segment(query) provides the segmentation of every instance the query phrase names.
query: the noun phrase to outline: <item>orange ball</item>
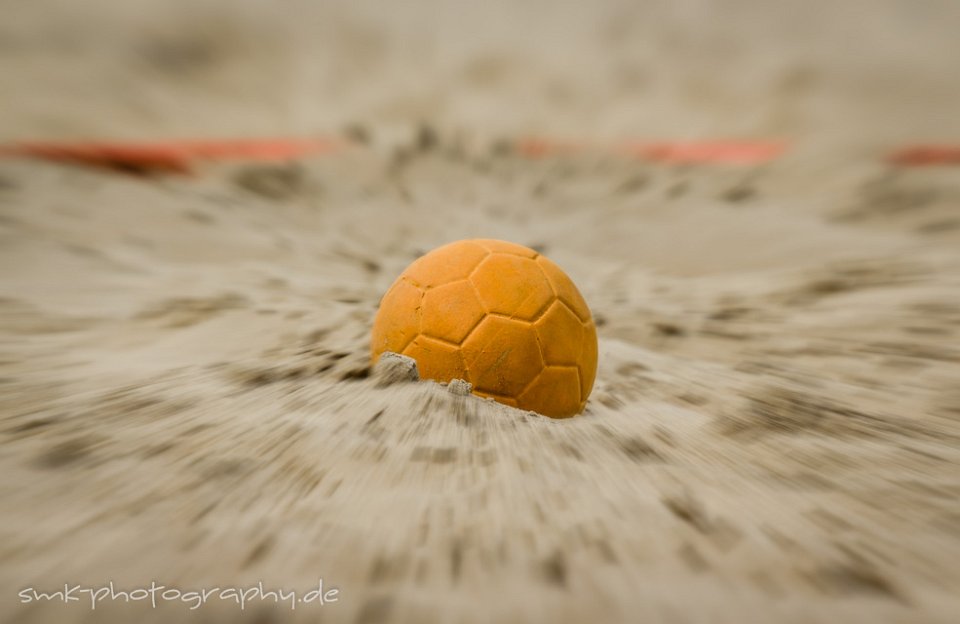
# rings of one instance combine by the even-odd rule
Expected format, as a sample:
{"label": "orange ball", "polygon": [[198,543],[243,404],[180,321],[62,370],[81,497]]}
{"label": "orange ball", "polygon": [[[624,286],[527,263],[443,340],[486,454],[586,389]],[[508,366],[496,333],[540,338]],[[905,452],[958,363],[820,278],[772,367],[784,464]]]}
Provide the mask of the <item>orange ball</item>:
{"label": "orange ball", "polygon": [[598,350],[596,330],[589,308],[570,278],[553,262],[532,249],[500,240],[474,239],[445,244],[416,260],[400,275],[382,299],[372,330],[372,358],[374,363],[385,350],[403,354],[416,360],[421,377],[445,382],[458,378],[472,383],[476,395],[491,397],[502,403],[553,417],[569,417],[581,412],[592,389],[596,373]]}

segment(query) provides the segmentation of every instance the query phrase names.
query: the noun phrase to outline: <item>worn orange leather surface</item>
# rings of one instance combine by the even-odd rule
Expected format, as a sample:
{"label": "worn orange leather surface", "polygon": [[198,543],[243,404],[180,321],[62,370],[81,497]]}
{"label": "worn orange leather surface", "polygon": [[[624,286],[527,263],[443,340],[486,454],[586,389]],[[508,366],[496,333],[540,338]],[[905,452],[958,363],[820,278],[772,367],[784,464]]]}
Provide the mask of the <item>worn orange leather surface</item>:
{"label": "worn orange leather surface", "polygon": [[489,239],[457,241],[436,249],[415,261],[400,275],[382,299],[372,331],[372,358],[374,363],[385,350],[403,354],[416,359],[421,378],[444,381],[461,378],[473,384],[475,394],[491,397],[502,403],[553,417],[570,417],[582,411],[595,381],[598,354],[596,330],[589,308],[573,282],[555,263],[533,250],[517,244]]}

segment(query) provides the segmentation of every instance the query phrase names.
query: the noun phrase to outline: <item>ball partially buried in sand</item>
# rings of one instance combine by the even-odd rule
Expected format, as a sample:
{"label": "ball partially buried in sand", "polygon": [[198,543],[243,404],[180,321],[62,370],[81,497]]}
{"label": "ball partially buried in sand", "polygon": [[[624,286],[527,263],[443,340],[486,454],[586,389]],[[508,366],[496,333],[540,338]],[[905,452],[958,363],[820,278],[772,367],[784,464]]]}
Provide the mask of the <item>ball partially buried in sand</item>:
{"label": "ball partially buried in sand", "polygon": [[553,417],[570,417],[582,411],[595,381],[598,352],[596,331],[589,308],[570,278],[553,262],[530,248],[500,240],[474,239],[451,243],[436,249],[416,260],[402,273],[382,298],[372,331],[372,357],[374,364],[384,351],[400,353],[416,360],[421,378],[442,381],[462,379],[471,383],[475,394],[490,397],[502,403]]}

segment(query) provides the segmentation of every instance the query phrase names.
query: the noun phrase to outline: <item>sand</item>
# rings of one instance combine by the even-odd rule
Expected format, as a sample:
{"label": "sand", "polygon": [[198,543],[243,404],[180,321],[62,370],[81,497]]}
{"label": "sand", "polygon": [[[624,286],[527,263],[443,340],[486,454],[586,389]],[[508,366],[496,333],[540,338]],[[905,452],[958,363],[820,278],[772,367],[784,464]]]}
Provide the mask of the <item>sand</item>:
{"label": "sand", "polygon": [[[0,30],[0,139],[224,137],[345,133],[357,140],[348,150],[288,164],[206,164],[193,176],[143,176],[28,160],[0,160],[0,619],[12,622],[692,622],[953,622],[960,608],[960,169],[891,169],[878,156],[903,142],[960,138],[957,9],[951,2],[659,3],[410,3],[404,11],[373,3],[42,1],[5,5]],[[596,387],[583,416],[557,422],[463,394],[462,388],[370,372],[368,334],[379,298],[408,262],[441,243],[478,236],[507,239],[543,250],[578,283],[600,327],[600,363]],[[597,150],[532,160],[509,149],[505,139],[535,134],[591,140],[736,137],[788,139],[795,146],[783,159],[761,166],[684,166],[648,163]],[[175,586],[187,590],[257,585],[307,592],[321,580],[339,591],[336,603],[290,606],[212,600],[193,612],[183,603],[19,603],[22,588]]]}

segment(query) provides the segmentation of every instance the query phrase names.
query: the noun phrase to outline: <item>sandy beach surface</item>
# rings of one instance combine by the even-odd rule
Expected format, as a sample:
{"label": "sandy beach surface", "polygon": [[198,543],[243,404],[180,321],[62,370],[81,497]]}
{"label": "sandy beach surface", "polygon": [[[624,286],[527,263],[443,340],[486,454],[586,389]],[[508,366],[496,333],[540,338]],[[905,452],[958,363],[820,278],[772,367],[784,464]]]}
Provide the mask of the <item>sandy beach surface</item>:
{"label": "sandy beach surface", "polygon": [[[0,159],[0,620],[11,622],[385,622],[434,623],[957,622],[960,600],[960,167],[892,168],[879,157],[902,143],[960,140],[960,8],[955,2],[409,2],[0,2],[0,141],[343,135],[349,148],[288,163],[205,163],[192,176],[140,175],[25,159]],[[596,387],[581,417],[557,422],[456,392],[435,382],[382,384],[369,367],[369,331],[379,298],[408,263],[439,244],[469,237],[501,238],[539,249],[562,266],[582,290],[598,324],[600,357]],[[530,159],[510,147],[522,135],[593,141],[736,138],[788,140],[793,148],[775,162],[745,167],[648,163],[600,149]],[[194,611],[186,601],[24,602],[23,589],[178,587],[181,591],[251,586],[308,592],[321,580],[337,602],[294,605],[212,598]]]}

